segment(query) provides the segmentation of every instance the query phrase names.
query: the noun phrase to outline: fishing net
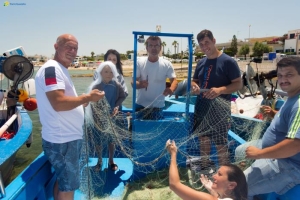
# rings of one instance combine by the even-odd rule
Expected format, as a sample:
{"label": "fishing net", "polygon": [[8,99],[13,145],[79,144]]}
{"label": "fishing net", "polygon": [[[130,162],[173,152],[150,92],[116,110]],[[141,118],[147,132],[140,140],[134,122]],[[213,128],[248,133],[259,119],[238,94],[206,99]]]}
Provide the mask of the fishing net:
{"label": "fishing net", "polygon": [[[210,177],[217,170],[222,162],[228,162],[235,163],[244,169],[252,162],[245,159],[243,153],[238,154],[235,159],[235,149],[239,144],[233,136],[226,134],[216,136],[216,133],[227,131],[237,133],[242,138],[247,141],[259,139],[266,128],[269,122],[258,120],[249,120],[243,117],[241,111],[247,112],[252,109],[258,111],[261,104],[255,104],[250,107],[241,107],[234,101],[229,102],[220,97],[210,101],[206,101],[199,107],[194,108],[199,115],[194,116],[192,112],[186,112],[187,107],[186,103],[187,99],[193,104],[195,100],[195,96],[188,95],[176,100],[182,102],[176,105],[167,101],[164,110],[147,108],[131,113],[123,111],[112,117],[108,102],[104,98],[95,103],[90,103],[85,110],[85,134],[81,159],[81,185],[80,190],[84,195],[86,199],[181,199],[169,189],[168,176],[170,157],[165,148],[165,144],[168,139],[175,140],[178,150],[177,158],[180,176],[182,183],[199,190],[203,190],[199,178],[200,174],[206,174]],[[110,142],[115,145],[114,161],[119,167],[114,172],[109,165],[109,153],[108,148]],[[201,146],[207,148],[204,153],[200,153]],[[198,139],[209,136],[210,141]],[[118,188],[122,189],[119,193],[122,197],[116,195]],[[189,105],[192,110],[194,105]]]}

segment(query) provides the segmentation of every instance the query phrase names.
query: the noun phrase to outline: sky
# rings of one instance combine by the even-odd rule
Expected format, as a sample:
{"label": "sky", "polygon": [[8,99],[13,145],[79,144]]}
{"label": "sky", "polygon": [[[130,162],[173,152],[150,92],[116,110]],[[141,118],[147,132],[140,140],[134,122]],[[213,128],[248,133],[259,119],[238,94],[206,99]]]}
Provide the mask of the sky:
{"label": "sky", "polygon": [[[122,53],[134,49],[134,38],[133,31],[156,32],[156,26],[161,25],[161,32],[168,33],[178,33],[193,34],[195,39],[200,30],[207,29],[212,31],[218,43],[229,42],[235,34],[239,40],[252,37],[281,36],[291,30],[300,29],[299,15],[300,1],[296,0],[283,1],[269,0],[253,0],[249,1],[237,0],[214,0],[210,1],[196,0],[115,0],[87,0],[83,1],[75,0],[10,0],[8,6],[4,6],[5,0],[0,7],[0,19],[2,19],[0,34],[0,53],[19,46],[23,47],[28,56],[37,54],[51,57],[54,52],[54,44],[58,36],[65,33],[69,33],[75,36],[79,42],[78,56],[91,56],[92,50],[96,55],[104,53],[109,49],[113,48]],[[162,37],[162,41],[166,43],[165,52],[169,49],[171,53],[175,53],[172,43],[175,39],[179,44],[179,50],[185,51],[187,47],[187,38]],[[144,44],[138,44],[138,50],[146,49]]]}

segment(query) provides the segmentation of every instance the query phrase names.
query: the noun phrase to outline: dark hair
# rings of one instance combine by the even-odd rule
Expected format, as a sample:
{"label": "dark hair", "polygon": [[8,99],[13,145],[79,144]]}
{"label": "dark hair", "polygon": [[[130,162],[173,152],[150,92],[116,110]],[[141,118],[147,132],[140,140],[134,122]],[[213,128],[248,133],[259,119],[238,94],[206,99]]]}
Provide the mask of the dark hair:
{"label": "dark hair", "polygon": [[161,38],[157,36],[151,36],[147,38],[146,42],[145,43],[147,47],[148,45],[148,41],[150,40],[154,41],[158,40],[160,42],[160,46],[162,43]]}
{"label": "dark hair", "polygon": [[107,61],[108,55],[111,54],[116,55],[117,59],[116,67],[119,74],[120,73],[122,76],[123,74],[123,72],[121,60],[119,52],[114,49],[110,49],[105,53],[104,57],[104,61]]}
{"label": "dark hair", "polygon": [[297,71],[300,76],[300,57],[285,57],[287,58],[282,58],[277,64],[277,70],[278,68],[289,67],[294,67]]}
{"label": "dark hair", "polygon": [[244,174],[242,170],[237,166],[233,164],[224,164],[221,166],[225,166],[229,168],[227,175],[228,177],[228,181],[235,182],[237,184],[233,191],[234,199],[241,200],[247,200],[248,192],[248,188],[246,179]]}
{"label": "dark hair", "polygon": [[197,38],[197,41],[200,42],[201,41],[206,37],[207,37],[211,40],[215,39],[214,38],[214,37],[211,31],[206,29],[202,30],[199,34],[198,32]]}

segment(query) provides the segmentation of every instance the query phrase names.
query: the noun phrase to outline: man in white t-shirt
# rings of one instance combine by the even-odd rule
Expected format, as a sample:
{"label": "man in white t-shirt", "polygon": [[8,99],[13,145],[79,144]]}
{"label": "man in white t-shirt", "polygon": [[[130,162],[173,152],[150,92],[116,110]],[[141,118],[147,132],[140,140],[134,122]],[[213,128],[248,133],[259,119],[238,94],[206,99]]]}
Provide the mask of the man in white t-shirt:
{"label": "man in white t-shirt", "polygon": [[42,141],[44,153],[55,170],[57,176],[57,180],[54,186],[54,199],[65,200],[74,199],[74,191],[79,188],[79,159],[82,142],[84,117],[83,104],[87,103],[91,101],[95,102],[104,97],[105,93],[96,89],[87,94],[79,96],[78,97],[67,68],[77,55],[78,43],[77,39],[73,35],[65,34],[58,37],[54,47],[56,51],[54,59],[46,62],[38,71],[35,78],[36,92],[40,121],[42,125]]}
{"label": "man in white t-shirt", "polygon": [[[137,111],[145,108],[149,108],[158,110],[162,110],[165,104],[164,101],[166,95],[172,95],[177,87],[177,82],[175,72],[173,67],[170,61],[164,59],[159,57],[159,54],[162,48],[161,43],[161,39],[157,36],[150,36],[146,41],[146,47],[148,54],[148,58],[141,58],[137,60],[136,85],[137,92],[136,103],[136,109]],[[171,86],[166,88],[166,79],[169,78]],[[148,118],[153,118],[152,116]]]}

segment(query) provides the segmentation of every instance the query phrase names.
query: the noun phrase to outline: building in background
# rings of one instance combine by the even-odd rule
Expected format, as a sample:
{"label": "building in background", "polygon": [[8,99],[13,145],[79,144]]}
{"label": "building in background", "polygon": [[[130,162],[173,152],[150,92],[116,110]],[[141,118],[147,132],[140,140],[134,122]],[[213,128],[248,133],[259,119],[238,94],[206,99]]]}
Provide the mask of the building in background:
{"label": "building in background", "polygon": [[[256,38],[245,38],[244,40],[238,39],[237,40],[238,53],[242,46],[246,44],[249,45],[251,55],[253,53],[252,49],[255,43],[258,42],[265,44],[272,48],[272,52],[279,53],[294,53],[299,56],[300,52],[300,46],[299,42],[300,38],[300,29],[297,29],[293,30],[289,30],[287,34],[285,34],[282,36],[272,36]],[[229,41],[224,43],[220,43],[216,44],[217,49],[230,48],[231,46],[231,40]],[[201,51],[198,45],[197,44],[195,52],[201,52]]]}
{"label": "building in background", "polygon": [[42,64],[47,61],[48,61],[49,58],[46,56],[36,54],[32,56],[28,56],[28,60],[30,60],[34,65],[38,65]]}
{"label": "building in background", "polygon": [[287,38],[285,41],[284,48],[286,53],[289,52],[295,52],[296,55],[299,55],[300,53],[300,47],[299,43],[300,35],[300,29],[295,29],[297,30],[292,30],[288,31]]}

